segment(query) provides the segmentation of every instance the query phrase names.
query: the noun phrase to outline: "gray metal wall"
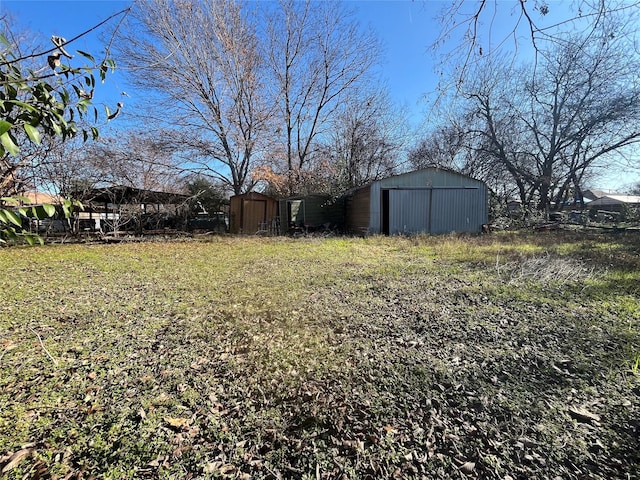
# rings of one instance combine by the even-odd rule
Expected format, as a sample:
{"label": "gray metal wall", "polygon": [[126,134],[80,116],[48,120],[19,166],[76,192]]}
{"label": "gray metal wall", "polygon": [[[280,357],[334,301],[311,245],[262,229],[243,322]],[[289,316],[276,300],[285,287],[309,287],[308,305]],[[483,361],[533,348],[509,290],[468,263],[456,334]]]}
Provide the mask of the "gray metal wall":
{"label": "gray metal wall", "polygon": [[388,222],[389,234],[422,232],[435,234],[453,232],[480,232],[483,224],[488,223],[488,208],[487,187],[483,182],[449,171],[437,169],[425,169],[377,181],[371,185],[370,209],[370,232],[380,234],[383,230],[382,220],[383,216],[382,195],[383,190],[389,190],[389,203]]}

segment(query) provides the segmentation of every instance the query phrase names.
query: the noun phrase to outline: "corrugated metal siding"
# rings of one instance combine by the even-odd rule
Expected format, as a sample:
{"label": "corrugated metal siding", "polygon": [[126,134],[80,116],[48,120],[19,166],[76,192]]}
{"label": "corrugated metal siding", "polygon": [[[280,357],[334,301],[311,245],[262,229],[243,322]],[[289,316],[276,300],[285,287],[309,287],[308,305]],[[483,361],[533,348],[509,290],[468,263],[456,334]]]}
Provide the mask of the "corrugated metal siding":
{"label": "corrugated metal siding", "polygon": [[381,203],[382,198],[381,195],[381,181],[376,181],[371,185],[370,192],[370,224],[369,229],[371,233],[381,233],[381,218],[382,220]]}
{"label": "corrugated metal siding", "polygon": [[473,186],[480,186],[483,182],[471,178],[467,176],[446,170],[435,168],[428,168],[386,178],[379,181],[381,188],[400,188],[423,187],[450,187]]}
{"label": "corrugated metal siding", "polygon": [[431,190],[417,190],[395,189],[389,191],[389,234],[426,232],[429,228],[429,210]]}
{"label": "corrugated metal siding", "polygon": [[337,199],[330,196],[311,196],[306,201],[306,223],[311,226],[318,227],[328,223],[342,225],[344,224],[344,203],[343,199]]}
{"label": "corrugated metal siding", "polygon": [[483,189],[471,188],[462,188],[458,189],[434,189],[431,208],[431,218],[430,233],[436,234],[452,232],[480,232],[483,224],[487,223],[485,202],[487,192]]}
{"label": "corrugated metal siding", "polygon": [[370,232],[379,233],[383,231],[382,218],[382,190],[389,190],[389,234],[425,232],[434,234],[452,232],[480,232],[483,224],[488,222],[487,188],[484,182],[450,171],[430,168],[387,178],[373,183],[370,188]]}

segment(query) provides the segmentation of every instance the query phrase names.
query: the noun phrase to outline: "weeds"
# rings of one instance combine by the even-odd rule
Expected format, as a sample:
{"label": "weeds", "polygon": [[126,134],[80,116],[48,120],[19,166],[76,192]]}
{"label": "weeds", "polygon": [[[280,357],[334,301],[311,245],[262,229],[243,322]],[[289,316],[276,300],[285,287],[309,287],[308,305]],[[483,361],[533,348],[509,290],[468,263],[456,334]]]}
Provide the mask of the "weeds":
{"label": "weeds", "polygon": [[638,475],[639,362],[637,242],[632,238],[499,235],[479,237],[432,237],[344,239],[215,238],[205,241],[87,246],[64,245],[39,250],[0,250],[3,301],[0,306],[0,470],[6,478],[97,476],[105,478],[449,478],[548,478],[622,478]]}

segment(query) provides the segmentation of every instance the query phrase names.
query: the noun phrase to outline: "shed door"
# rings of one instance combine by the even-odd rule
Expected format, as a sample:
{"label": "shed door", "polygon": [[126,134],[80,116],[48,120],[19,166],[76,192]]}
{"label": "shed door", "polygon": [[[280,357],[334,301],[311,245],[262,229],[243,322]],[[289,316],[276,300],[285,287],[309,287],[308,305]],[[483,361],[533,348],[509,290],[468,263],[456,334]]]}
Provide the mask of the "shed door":
{"label": "shed door", "polygon": [[388,218],[389,224],[389,234],[405,233],[430,232],[430,221],[429,217],[430,209],[430,202],[431,190],[399,190],[389,190]]}
{"label": "shed door", "polygon": [[253,234],[257,232],[261,223],[266,222],[267,206],[267,202],[264,200],[243,200],[242,221],[242,232],[248,234]]}
{"label": "shed door", "polygon": [[432,214],[431,233],[438,234],[452,232],[468,232],[478,231],[477,212],[481,207],[482,203],[478,201],[478,189],[434,189],[432,201]]}
{"label": "shed door", "polygon": [[292,227],[302,227],[306,224],[305,213],[305,209],[304,200],[289,200],[287,202],[289,225]]}

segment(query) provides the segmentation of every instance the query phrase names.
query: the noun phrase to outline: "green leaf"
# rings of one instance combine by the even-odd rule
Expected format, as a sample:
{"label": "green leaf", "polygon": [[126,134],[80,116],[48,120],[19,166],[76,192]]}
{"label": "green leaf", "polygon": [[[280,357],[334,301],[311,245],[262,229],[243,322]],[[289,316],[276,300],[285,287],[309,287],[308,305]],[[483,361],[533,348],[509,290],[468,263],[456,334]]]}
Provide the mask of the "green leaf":
{"label": "green leaf", "polygon": [[105,104],[105,108],[107,115],[107,120],[112,120],[116,118],[119,114],[120,113],[120,109],[119,107],[112,113],[111,114],[109,109]]}
{"label": "green leaf", "polygon": [[35,240],[33,235],[29,234],[25,234],[24,237],[27,242],[30,246],[34,246],[35,244]]}
{"label": "green leaf", "polygon": [[31,208],[31,212],[33,216],[34,217],[39,220],[49,217],[48,216],[46,212],[42,206],[35,206]]}
{"label": "green leaf", "polygon": [[9,221],[5,214],[6,210],[2,209],[0,209],[0,222],[8,225]]}
{"label": "green leaf", "polygon": [[23,102],[15,100],[8,100],[5,102],[13,104],[22,108],[29,111],[30,112],[35,113],[39,112],[38,108],[37,108],[30,104]]}
{"label": "green leaf", "polygon": [[70,102],[70,97],[69,93],[66,89],[62,88],[59,93],[61,99],[64,104],[69,104]]}
{"label": "green leaf", "polygon": [[86,52],[79,50],[77,50],[77,53],[91,61],[91,62],[95,63],[95,61],[94,57],[90,54]]}
{"label": "green leaf", "polygon": [[10,132],[6,132],[0,136],[0,142],[9,154],[16,156],[19,152],[19,148],[14,142],[9,133]]}
{"label": "green leaf", "polygon": [[24,128],[30,140],[34,143],[38,145],[40,145],[41,141],[41,138],[39,130],[35,127],[29,124],[24,124]]}
{"label": "green leaf", "polygon": [[0,135],[2,135],[7,132],[9,131],[12,126],[12,124],[11,123],[4,120],[0,120]]}
{"label": "green leaf", "polygon": [[18,196],[14,196],[10,197],[1,197],[0,200],[5,201],[3,202],[9,203],[14,205],[18,205],[22,199],[26,199],[26,197]]}
{"label": "green leaf", "polygon": [[55,215],[56,211],[55,206],[51,204],[46,203],[42,205],[42,206],[46,213],[48,217],[52,217]]}
{"label": "green leaf", "polygon": [[9,226],[2,230],[4,234],[10,238],[10,239],[15,240],[18,238],[14,228],[13,228]]}
{"label": "green leaf", "polygon": [[56,135],[62,135],[62,129],[60,125],[58,123],[54,122],[53,122],[51,126],[54,131]]}
{"label": "green leaf", "polygon": [[17,226],[21,227],[22,225],[21,217],[14,212],[10,210],[4,210],[4,213],[9,221]]}
{"label": "green leaf", "polygon": [[[11,85],[7,85],[6,89],[7,93],[6,100],[15,99],[17,98],[18,92],[17,88]],[[26,89],[21,83],[16,86],[22,90],[27,90],[29,86],[26,86]]]}

